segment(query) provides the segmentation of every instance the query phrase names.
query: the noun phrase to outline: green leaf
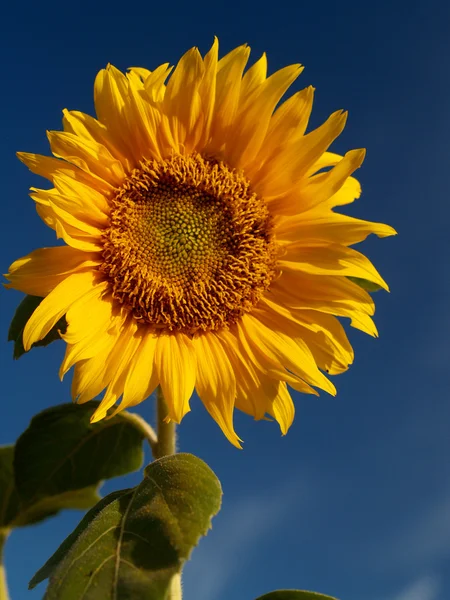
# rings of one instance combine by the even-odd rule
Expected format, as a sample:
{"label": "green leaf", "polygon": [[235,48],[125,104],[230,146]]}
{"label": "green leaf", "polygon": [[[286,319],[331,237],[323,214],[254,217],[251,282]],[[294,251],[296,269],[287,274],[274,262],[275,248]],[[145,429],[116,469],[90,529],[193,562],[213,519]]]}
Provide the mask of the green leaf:
{"label": "green leaf", "polygon": [[12,524],[13,527],[20,527],[33,524],[56,514],[61,510],[66,509],[70,509],[87,510],[97,503],[100,499],[97,485],[93,485],[82,489],[70,491],[49,497],[42,498],[31,503],[21,503],[19,511]]}
{"label": "green leaf", "polygon": [[[23,344],[23,332],[26,324],[33,313],[42,301],[41,297],[27,295],[22,301],[17,308],[14,316],[11,322],[8,334],[8,341],[14,341],[14,350],[13,355],[14,359],[20,358],[25,352]],[[67,326],[66,317],[62,317],[43,339],[35,343],[32,347],[39,346],[46,346],[52,342],[60,339],[60,333],[65,333]]]}
{"label": "green leaf", "polygon": [[97,503],[100,498],[97,489],[102,480],[121,475],[139,469],[143,460],[142,442],[144,434],[124,413],[109,420],[94,424],[90,424],[90,418],[98,403],[83,406],[70,404],[58,406],[44,411],[33,418],[29,427],[20,437],[15,445],[0,447],[0,529],[8,530],[37,522],[57,513],[62,509],[88,509]]}
{"label": "green leaf", "polygon": [[14,479],[13,459],[14,455],[14,445],[10,445],[0,447],[0,529],[8,529],[10,524],[14,519],[17,513],[17,505],[19,501]]}
{"label": "green leaf", "polygon": [[14,445],[0,447],[0,530],[8,531],[14,528],[32,524],[42,520],[57,513],[61,508],[72,508],[85,509],[89,508],[99,500],[99,496],[96,490],[96,486],[64,493],[48,498],[42,498],[34,502],[24,502],[20,496],[15,483],[13,463],[14,455]]}
{"label": "green leaf", "polygon": [[348,279],[362,288],[369,292],[375,292],[380,290],[383,289],[381,286],[375,283],[368,280],[362,278],[354,277],[349,276]]}
{"label": "green leaf", "polygon": [[336,600],[335,598],[314,592],[297,590],[279,590],[263,595],[256,600]]}
{"label": "green leaf", "polygon": [[42,568],[38,570],[29,583],[29,589],[33,589],[37,585],[44,580],[50,577],[55,569],[74,544],[81,534],[97,516],[100,512],[112,502],[130,491],[129,489],[116,491],[101,499],[83,518],[79,524],[75,529],[64,541],[58,549],[46,563]]}
{"label": "green leaf", "polygon": [[219,511],[221,500],[221,489],[219,481],[211,470],[203,461],[189,454],[177,454],[154,461],[146,468],[143,482],[134,489],[117,492],[105,498],[85,516],[78,527],[65,541],[60,548],[31,581],[32,587],[50,575],[50,580],[45,599],[85,600],[125,598],[129,600],[145,598],[149,600],[167,600],[170,583],[174,575],[178,572],[201,536],[205,535],[210,526],[211,518]]}
{"label": "green leaf", "polygon": [[16,484],[21,499],[28,504],[35,504],[39,500],[50,497],[56,497],[72,492],[95,486],[102,480],[122,475],[140,468],[143,461],[143,451],[142,447],[143,433],[126,416],[120,414],[110,419],[91,424],[90,418],[98,403],[89,403],[85,405],[66,404],[47,409],[34,417],[28,428],[17,440],[14,463]]}

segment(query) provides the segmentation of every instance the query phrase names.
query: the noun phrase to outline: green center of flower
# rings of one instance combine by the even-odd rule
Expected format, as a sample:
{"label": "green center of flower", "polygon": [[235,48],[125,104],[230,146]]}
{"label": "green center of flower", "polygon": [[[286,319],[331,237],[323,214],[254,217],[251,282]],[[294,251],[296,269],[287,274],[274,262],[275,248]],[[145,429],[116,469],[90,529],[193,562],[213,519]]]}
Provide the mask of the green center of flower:
{"label": "green center of flower", "polygon": [[242,174],[230,169],[221,162],[205,160],[199,154],[186,157],[177,155],[164,161],[144,161],[130,175],[113,199],[110,228],[105,232],[102,269],[111,283],[113,296],[132,311],[134,316],[160,329],[176,330],[191,334],[197,331],[216,330],[237,321],[245,312],[249,312],[269,286],[274,274],[275,248],[267,205],[250,188],[249,184]]}

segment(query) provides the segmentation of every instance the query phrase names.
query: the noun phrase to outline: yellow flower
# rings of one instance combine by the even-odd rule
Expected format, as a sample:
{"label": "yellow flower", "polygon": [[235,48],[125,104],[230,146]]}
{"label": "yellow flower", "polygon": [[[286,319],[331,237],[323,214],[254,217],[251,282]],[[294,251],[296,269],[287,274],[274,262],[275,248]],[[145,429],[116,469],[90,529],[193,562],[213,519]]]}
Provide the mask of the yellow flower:
{"label": "yellow flower", "polygon": [[172,420],[178,423],[188,411],[194,389],[232,444],[240,446],[232,424],[235,407],[261,420],[266,414],[276,418],[284,435],[293,421],[294,407],[287,387],[314,395],[317,387],[335,395],[335,386],[323,375],[344,372],[353,359],[353,350],[337,317],[349,317],[353,326],[375,336],[373,299],[348,277],[359,277],[388,288],[368,258],[349,247],[373,233],[381,237],[396,233],[391,227],[334,213],[333,208],[349,203],[360,195],[360,185],[351,175],[363,162],[364,150],[352,150],[343,157],[326,151],[345,126],[346,114],[338,110],[321,126],[305,135],[313,100],[312,86],[293,95],[277,108],[280,99],[302,70],[300,65],[287,66],[267,78],[265,54],[244,73],[250,49],[242,45],[219,60],[217,39],[204,59],[195,47],[183,56],[172,74],[168,63],[152,71],[134,67],[125,75],[110,65],[97,75],[94,91],[97,120],[81,112],[64,110],[64,132],[48,132],[53,157],[19,152],[19,157],[33,172],[50,179],[54,188],[30,190],[39,215],[67,245],[37,250],[11,264],[8,285],[28,294],[46,297],[27,322],[23,337],[25,350],[44,337],[63,315],[67,315],[66,352],[60,371],[61,377],[74,365],[73,399],[84,403],[107,389],[92,419],[97,422],[118,402],[117,411],[142,402],[161,384]]}

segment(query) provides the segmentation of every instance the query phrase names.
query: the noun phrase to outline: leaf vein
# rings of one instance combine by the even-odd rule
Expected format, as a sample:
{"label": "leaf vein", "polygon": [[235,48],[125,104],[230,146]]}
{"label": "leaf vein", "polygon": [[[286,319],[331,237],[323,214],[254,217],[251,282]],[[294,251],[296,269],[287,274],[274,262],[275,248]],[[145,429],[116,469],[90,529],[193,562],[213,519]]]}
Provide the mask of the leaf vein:
{"label": "leaf vein", "polygon": [[134,569],[139,571],[139,568],[131,562],[125,559],[121,558],[120,561],[121,562],[129,566],[134,568]]}
{"label": "leaf vein", "polygon": [[[61,579],[58,584],[56,589],[59,589],[64,580],[67,576],[75,564],[92,548],[96,545],[99,540],[111,531],[118,527],[115,525],[110,527],[106,530],[100,535],[87,547],[77,556],[75,557],[67,567],[65,575]],[[113,556],[115,555],[110,555]]]}
{"label": "leaf vein", "polygon": [[141,540],[150,545],[152,544],[145,538],[139,534],[130,530],[128,530],[124,529],[123,534],[127,534],[135,537]]}
{"label": "leaf vein", "polygon": [[89,579],[84,589],[80,598],[80,600],[83,600],[87,592],[87,591],[91,585],[93,580],[97,574],[109,560],[114,558],[114,555],[112,554],[102,561],[102,563],[94,570]]}
{"label": "leaf vein", "polygon": [[117,600],[117,584],[119,571],[120,561],[120,554],[122,543],[123,535],[125,527],[126,520],[136,495],[138,491],[139,487],[136,487],[130,499],[130,501],[125,511],[121,520],[120,530],[119,532],[116,551],[116,558],[114,571],[113,584],[113,600]]}

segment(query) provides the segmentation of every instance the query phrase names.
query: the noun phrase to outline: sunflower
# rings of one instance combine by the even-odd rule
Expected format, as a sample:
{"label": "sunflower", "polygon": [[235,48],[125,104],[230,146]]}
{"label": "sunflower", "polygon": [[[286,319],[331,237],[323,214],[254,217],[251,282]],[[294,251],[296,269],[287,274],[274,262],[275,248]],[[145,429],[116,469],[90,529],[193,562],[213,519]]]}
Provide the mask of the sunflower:
{"label": "sunflower", "polygon": [[373,233],[383,238],[396,232],[387,225],[360,220],[334,212],[335,207],[353,202],[360,194],[360,185],[351,175],[363,162],[364,150],[352,150],[343,157],[326,151],[345,126],[346,113],[338,111],[316,130],[305,133],[314,100],[311,86],[278,103],[303,69],[300,65],[287,66],[268,77],[265,54],[245,72],[250,50],[244,44],[218,60],[217,39],[203,59],[196,47],[185,53],[174,70],[166,63],[153,71],[133,67],[125,74],[110,65],[96,76],[94,90],[97,119],[77,111],[63,110],[63,131],[50,131],[48,136],[53,157],[18,152],[19,158],[35,173],[51,180],[52,189],[30,189],[39,215],[66,245],[39,249],[14,262],[8,271],[9,287],[44,298],[27,323],[23,336],[25,350],[44,337],[65,314],[67,322],[65,356],[60,369],[61,377],[74,365],[72,393],[75,402],[86,402],[106,390],[92,421],[144,401],[160,384],[168,406],[168,418],[178,423],[190,409],[189,402],[194,390],[231,443],[240,446],[233,424],[234,407],[259,419],[269,415],[277,421],[284,435],[293,421],[294,407],[288,388],[317,395],[316,387],[334,395],[336,389],[325,374],[341,374],[353,361],[353,351],[338,317],[349,317],[353,326],[375,337],[374,304],[369,294],[350,278],[360,278],[389,289],[368,258],[350,247]]}

